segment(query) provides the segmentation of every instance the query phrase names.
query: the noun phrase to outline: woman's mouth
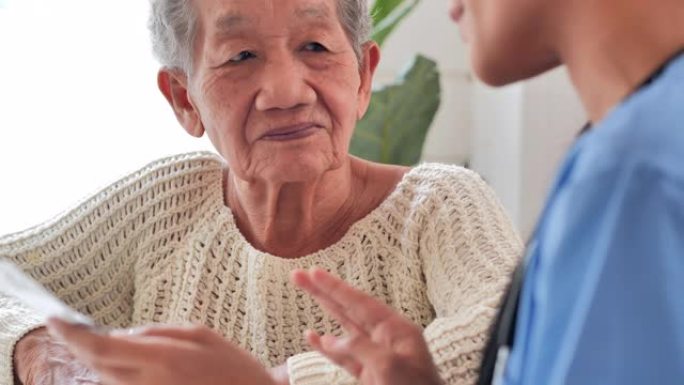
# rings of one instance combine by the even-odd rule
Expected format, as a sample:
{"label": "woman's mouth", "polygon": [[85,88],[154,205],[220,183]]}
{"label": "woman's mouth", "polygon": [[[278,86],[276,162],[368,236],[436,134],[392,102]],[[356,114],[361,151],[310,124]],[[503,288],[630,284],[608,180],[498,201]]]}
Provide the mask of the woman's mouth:
{"label": "woman's mouth", "polygon": [[318,131],[321,127],[313,123],[305,123],[282,127],[270,130],[263,135],[262,135],[261,139],[273,141],[286,141],[299,139],[307,137]]}

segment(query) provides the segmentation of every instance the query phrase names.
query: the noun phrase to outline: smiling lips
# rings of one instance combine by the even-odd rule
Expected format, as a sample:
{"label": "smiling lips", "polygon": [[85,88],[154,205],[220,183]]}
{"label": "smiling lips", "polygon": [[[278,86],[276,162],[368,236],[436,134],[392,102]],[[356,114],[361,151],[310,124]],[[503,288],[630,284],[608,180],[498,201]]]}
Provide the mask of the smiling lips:
{"label": "smiling lips", "polygon": [[277,128],[269,131],[260,137],[262,138],[260,139],[276,141],[285,141],[298,139],[310,136],[323,127],[314,123],[303,123],[294,125]]}

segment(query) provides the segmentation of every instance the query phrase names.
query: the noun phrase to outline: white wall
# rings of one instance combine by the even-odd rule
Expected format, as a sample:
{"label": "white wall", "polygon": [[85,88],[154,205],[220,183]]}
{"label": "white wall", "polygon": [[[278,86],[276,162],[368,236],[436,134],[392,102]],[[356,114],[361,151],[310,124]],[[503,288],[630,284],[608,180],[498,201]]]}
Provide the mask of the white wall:
{"label": "white wall", "polygon": [[146,27],[147,0],[119,0],[115,2],[84,0],[10,0],[10,8],[0,11],[0,172],[2,178],[0,193],[0,234],[16,231],[44,221],[73,205],[76,201],[128,172],[138,168],[155,158],[174,153],[209,147],[204,140],[194,140],[183,132],[156,87],[156,71],[158,66],[151,56]]}
{"label": "white wall", "polygon": [[558,164],[583,122],[584,114],[564,70],[557,70],[534,80],[498,89],[493,89],[473,80],[469,66],[467,49],[458,37],[457,28],[447,16],[448,0],[424,0],[410,17],[388,41],[383,49],[384,57],[378,76],[383,81],[390,79],[417,51],[437,60],[442,74],[443,102],[427,139],[423,155],[423,160],[460,164],[467,162],[486,179],[495,190],[524,237],[528,237],[535,224]]}
{"label": "white wall", "polygon": [[553,182],[557,169],[564,159],[567,149],[571,146],[587,119],[579,99],[575,93],[564,69],[559,69],[534,80],[526,82],[522,108],[524,119],[522,125],[523,136],[520,141],[520,155],[521,169],[519,207],[520,216],[517,222],[522,233],[527,237],[532,232],[547,195],[549,187]]}
{"label": "white wall", "polygon": [[[206,140],[193,140],[182,131],[155,86],[156,63],[151,56],[146,27],[147,0],[124,0],[105,2],[86,0],[5,0],[12,9],[0,9],[0,216],[0,234],[16,231],[41,222],[69,207],[79,199],[155,158],[173,153],[210,148]],[[447,14],[448,0],[423,0],[416,10],[386,43],[377,78],[378,84],[393,80],[418,51],[437,60],[442,74],[443,102],[425,145],[423,160],[462,164],[467,161],[490,182],[524,234],[528,233],[535,219],[557,161],[579,126],[583,115],[561,71],[537,81],[494,90],[473,82],[468,67],[467,52]]]}
{"label": "white wall", "polygon": [[473,85],[472,146],[472,167],[482,175],[493,187],[516,224],[522,236],[526,239],[531,234],[557,169],[566,151],[580,130],[585,118],[580,104],[563,69],[558,69],[536,79],[499,89],[493,89],[478,83]]}
{"label": "white wall", "polygon": [[383,48],[383,55],[376,79],[380,83],[392,80],[400,73],[417,53],[423,54],[437,62],[441,73],[442,103],[426,141],[423,156],[423,160],[460,164],[464,163],[469,159],[470,145],[470,92],[471,82],[467,52],[458,38],[458,30],[448,15],[448,0],[424,0],[386,42]]}
{"label": "white wall", "polygon": [[471,89],[472,100],[471,131],[471,167],[480,173],[485,180],[492,186],[513,219],[515,223],[520,223],[521,214],[519,205],[521,184],[521,144],[523,125],[522,111],[520,107],[523,96],[523,85],[517,84],[501,89],[494,89],[475,82]]}

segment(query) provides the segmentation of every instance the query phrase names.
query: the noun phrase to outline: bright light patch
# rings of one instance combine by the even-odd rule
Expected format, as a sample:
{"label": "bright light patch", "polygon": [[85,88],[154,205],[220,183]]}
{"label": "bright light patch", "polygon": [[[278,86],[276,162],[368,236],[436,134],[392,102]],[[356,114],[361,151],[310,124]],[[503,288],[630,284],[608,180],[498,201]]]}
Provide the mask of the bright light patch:
{"label": "bright light patch", "polygon": [[147,28],[148,2],[139,0],[123,0],[108,2],[85,0],[1,0],[6,6],[0,13],[0,147],[0,214],[0,235],[16,231],[40,223],[67,208],[97,189],[161,156],[199,149],[209,149],[208,141],[195,141],[182,130],[156,85],[156,74],[159,66],[152,57]]}

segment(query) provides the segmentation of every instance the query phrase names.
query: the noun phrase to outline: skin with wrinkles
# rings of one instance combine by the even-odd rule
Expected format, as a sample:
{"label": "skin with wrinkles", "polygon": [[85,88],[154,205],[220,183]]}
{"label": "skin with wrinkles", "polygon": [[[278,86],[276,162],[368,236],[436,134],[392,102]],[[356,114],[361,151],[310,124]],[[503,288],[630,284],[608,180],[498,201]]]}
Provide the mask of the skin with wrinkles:
{"label": "skin with wrinkles", "polygon": [[[32,332],[22,340],[22,346],[17,348],[15,355],[16,379],[24,384],[47,385],[64,385],[76,383],[83,385],[93,385],[100,384],[99,377],[88,367],[75,359],[64,343],[50,337],[47,329],[42,328]],[[39,367],[23,365],[18,365],[19,362],[41,362],[45,364]]]}
{"label": "skin with wrinkles", "polygon": [[194,70],[190,76],[171,70],[162,70],[159,75],[160,88],[173,108],[180,123],[193,137],[206,134],[228,164],[226,175],[226,202],[235,214],[238,227],[252,245],[261,250],[284,257],[296,257],[319,250],[341,238],[347,228],[383,199],[398,181],[405,169],[377,165],[350,157],[348,150],[355,123],[367,110],[371,92],[372,76],[379,60],[378,46],[370,42],[363,46],[363,58],[360,63],[336,14],[336,2],[332,0],[244,1],[216,1],[205,1],[197,8],[201,22],[197,37]]}
{"label": "skin with wrinkles", "polygon": [[95,370],[101,378],[103,383],[110,385],[134,385],[155,384],[178,385],[193,383],[208,385],[243,384],[276,384],[275,379],[248,353],[240,349],[211,330],[202,326],[153,326],[115,332],[108,335],[93,333],[83,327],[71,325],[52,318],[49,322],[49,327],[56,339],[69,341],[71,349],[78,360]]}

